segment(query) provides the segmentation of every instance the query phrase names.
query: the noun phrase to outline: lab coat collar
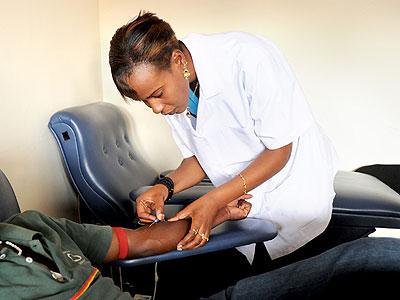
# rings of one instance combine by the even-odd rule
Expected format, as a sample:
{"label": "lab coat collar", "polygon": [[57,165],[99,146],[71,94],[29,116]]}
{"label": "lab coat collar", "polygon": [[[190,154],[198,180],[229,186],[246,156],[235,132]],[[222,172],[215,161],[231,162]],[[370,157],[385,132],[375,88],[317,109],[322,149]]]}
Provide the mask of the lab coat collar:
{"label": "lab coat collar", "polygon": [[212,47],[209,47],[206,39],[204,39],[205,36],[197,34],[190,34],[181,40],[185,45],[191,54],[197,77],[200,84],[201,98],[210,98],[220,93],[221,91],[220,85],[218,81],[218,68],[217,70],[218,63],[212,53]]}

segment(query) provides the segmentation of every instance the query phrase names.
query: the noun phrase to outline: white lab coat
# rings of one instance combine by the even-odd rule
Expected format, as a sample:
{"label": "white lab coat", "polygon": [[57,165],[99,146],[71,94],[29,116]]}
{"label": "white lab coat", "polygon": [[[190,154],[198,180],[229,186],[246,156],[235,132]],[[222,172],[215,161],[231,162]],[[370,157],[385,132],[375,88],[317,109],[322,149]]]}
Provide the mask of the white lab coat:
{"label": "white lab coat", "polygon": [[[207,35],[191,34],[182,40],[191,53],[200,87],[200,92],[196,130],[185,113],[165,117],[172,129],[173,136],[184,157],[196,156],[200,164],[214,185],[218,186],[230,180],[243,170],[267,148],[273,150],[293,142],[291,157],[285,167],[277,174],[250,192],[252,207],[249,217],[269,219],[275,223],[278,229],[278,236],[265,244],[272,259],[291,253],[321,233],[326,227],[330,220],[334,195],[333,180],[336,170],[336,154],[330,141],[322,132],[314,119],[300,87],[284,57],[273,43],[264,38],[240,32],[230,32],[221,34]],[[252,261],[255,245],[239,248]]]}

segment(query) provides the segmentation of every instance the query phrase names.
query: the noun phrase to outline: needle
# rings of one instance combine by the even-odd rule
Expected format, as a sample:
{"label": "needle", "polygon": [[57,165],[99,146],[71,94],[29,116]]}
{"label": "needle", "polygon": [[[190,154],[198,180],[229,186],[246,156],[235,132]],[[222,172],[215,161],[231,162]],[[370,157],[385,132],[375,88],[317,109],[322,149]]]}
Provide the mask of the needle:
{"label": "needle", "polygon": [[157,218],[149,225],[150,228],[153,224],[161,222],[161,220]]}

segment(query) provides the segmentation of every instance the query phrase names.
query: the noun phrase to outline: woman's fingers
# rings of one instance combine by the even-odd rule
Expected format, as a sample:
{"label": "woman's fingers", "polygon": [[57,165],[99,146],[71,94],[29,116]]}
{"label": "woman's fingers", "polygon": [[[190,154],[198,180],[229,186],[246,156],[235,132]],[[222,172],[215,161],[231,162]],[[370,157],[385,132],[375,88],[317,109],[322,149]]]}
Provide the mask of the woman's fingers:
{"label": "woman's fingers", "polygon": [[183,246],[182,245],[182,250],[188,250],[192,249],[197,248],[197,247],[201,242],[201,237],[198,235],[196,235],[196,236],[192,241],[187,244]]}
{"label": "woman's fingers", "polygon": [[154,215],[148,214],[147,214],[143,217],[139,217],[140,222],[143,223],[150,223],[154,222],[155,218],[156,219]]}
{"label": "woman's fingers", "polygon": [[160,221],[164,221],[165,219],[164,211],[164,207],[162,206],[160,206],[156,208],[156,216]]}
{"label": "woman's fingers", "polygon": [[195,249],[203,246],[208,242],[209,238],[209,233],[203,232],[199,232],[196,238],[196,239],[195,243],[191,244],[192,245],[187,245],[187,249]]}
{"label": "woman's fingers", "polygon": [[165,218],[164,213],[164,194],[166,193],[160,191],[160,187],[156,185],[151,188],[140,195],[136,200],[136,212],[137,216],[141,222],[146,223],[150,223],[157,219],[162,220],[162,222]]}
{"label": "woman's fingers", "polygon": [[191,226],[189,231],[178,244],[177,247],[178,250],[184,250],[193,249],[201,246],[208,242],[209,236],[210,231],[215,218],[218,211],[214,211],[214,207],[202,206],[197,200],[179,212],[172,218],[167,221],[176,221],[189,218],[191,219]]}
{"label": "woman's fingers", "polygon": [[190,216],[190,212],[186,212],[184,208],[183,210],[179,211],[175,216],[167,220],[170,221],[171,221],[171,222],[180,220],[189,218]]}
{"label": "woman's fingers", "polygon": [[[194,249],[200,247],[204,245],[208,242],[209,238],[209,234],[210,230],[209,229],[207,230],[205,226],[201,226],[200,229],[195,228],[197,227],[192,227],[190,231],[186,237],[177,245],[180,246],[181,250],[185,250]],[[189,239],[188,235],[192,236]]]}
{"label": "woman's fingers", "polygon": [[139,211],[138,209],[137,214],[140,221],[146,223],[152,222],[157,218],[154,215],[148,212],[144,211]]}
{"label": "woman's fingers", "polygon": [[203,236],[201,236],[201,240],[200,243],[193,247],[193,249],[195,249],[203,246],[207,243],[209,238],[208,237],[206,234],[203,234]]}
{"label": "woman's fingers", "polygon": [[187,249],[187,245],[192,243],[196,238],[198,234],[198,230],[194,228],[191,228],[184,238],[179,242],[177,246],[177,250],[185,250]]}
{"label": "woman's fingers", "polygon": [[146,223],[153,222],[156,218],[152,213],[154,205],[154,202],[152,201],[140,200],[142,201],[137,202],[136,211],[137,209],[137,214],[139,218],[140,221]]}

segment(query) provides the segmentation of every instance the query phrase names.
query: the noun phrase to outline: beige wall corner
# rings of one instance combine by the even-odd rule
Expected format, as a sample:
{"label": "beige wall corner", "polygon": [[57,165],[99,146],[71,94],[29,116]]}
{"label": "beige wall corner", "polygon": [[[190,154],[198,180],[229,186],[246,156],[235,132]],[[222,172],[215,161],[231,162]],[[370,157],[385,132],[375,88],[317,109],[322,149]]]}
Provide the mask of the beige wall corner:
{"label": "beige wall corner", "polygon": [[50,117],[55,111],[70,106],[101,100],[100,53],[98,18],[98,4],[96,0],[57,0],[47,0],[43,1],[1,1],[0,20],[0,38],[1,42],[0,59],[1,63],[0,74],[0,108],[0,168],[6,173],[14,188],[22,210],[37,209],[54,216],[61,216],[75,219],[76,199],[64,171],[56,143],[47,126]]}

